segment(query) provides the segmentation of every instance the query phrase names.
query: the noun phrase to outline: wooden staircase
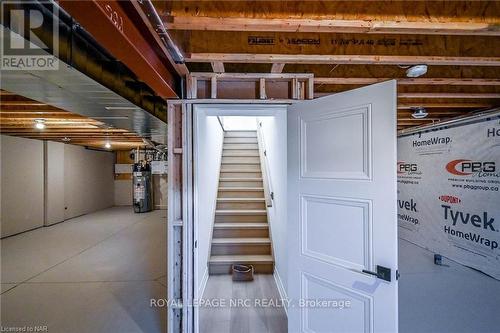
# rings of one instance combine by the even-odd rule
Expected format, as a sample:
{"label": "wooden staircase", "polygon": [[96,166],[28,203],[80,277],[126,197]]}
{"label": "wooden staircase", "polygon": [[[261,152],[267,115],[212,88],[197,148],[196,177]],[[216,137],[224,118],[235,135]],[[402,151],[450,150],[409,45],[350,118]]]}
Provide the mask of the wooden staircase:
{"label": "wooden staircase", "polygon": [[209,275],[231,273],[231,265],[236,264],[246,264],[253,265],[256,273],[273,273],[274,261],[272,257],[266,206],[256,131],[226,131],[224,139],[218,193],[209,264]]}

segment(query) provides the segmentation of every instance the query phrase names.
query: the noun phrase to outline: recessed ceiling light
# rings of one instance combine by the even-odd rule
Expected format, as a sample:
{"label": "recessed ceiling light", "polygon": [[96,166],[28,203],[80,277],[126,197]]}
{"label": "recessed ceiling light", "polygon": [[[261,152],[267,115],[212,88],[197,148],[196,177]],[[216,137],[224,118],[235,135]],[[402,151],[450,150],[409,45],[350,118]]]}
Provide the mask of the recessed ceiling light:
{"label": "recessed ceiling light", "polygon": [[35,119],[34,122],[35,120],[35,125],[34,125],[36,129],[40,129],[41,130],[45,128],[46,127],[45,122],[45,120],[43,119]]}
{"label": "recessed ceiling light", "polygon": [[412,117],[416,119],[420,119],[424,118],[428,116],[428,113],[427,113],[425,108],[423,107],[416,107],[411,109],[413,110]]}
{"label": "recessed ceiling light", "polygon": [[110,149],[111,147],[111,143],[108,141],[107,141],[104,146],[106,149]]}
{"label": "recessed ceiling light", "polygon": [[414,78],[419,77],[427,73],[427,65],[423,64],[419,64],[421,65],[414,65],[407,69],[406,73],[407,77]]}

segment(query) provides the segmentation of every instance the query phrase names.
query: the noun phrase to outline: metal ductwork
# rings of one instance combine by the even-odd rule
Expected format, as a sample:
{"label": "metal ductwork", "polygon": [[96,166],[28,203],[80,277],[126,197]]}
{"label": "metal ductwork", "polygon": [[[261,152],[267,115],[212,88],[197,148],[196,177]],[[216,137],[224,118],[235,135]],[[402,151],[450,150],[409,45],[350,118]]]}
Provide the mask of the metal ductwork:
{"label": "metal ductwork", "polygon": [[[167,104],[164,99],[156,95],[151,88],[139,80],[130,70],[101,47],[73,18],[60,8],[57,17],[49,7],[54,4],[29,2],[21,4],[4,4],[4,8],[13,9],[35,9],[43,14],[43,24],[33,31],[41,41],[50,47],[53,39],[51,26],[55,23],[59,24],[58,56],[61,61],[81,72],[129,101],[165,122],[167,118]],[[2,22],[10,17],[2,17],[0,23],[6,27],[10,27],[10,22]],[[181,83],[179,78],[177,84],[179,88]],[[22,35],[29,32],[16,32]]]}

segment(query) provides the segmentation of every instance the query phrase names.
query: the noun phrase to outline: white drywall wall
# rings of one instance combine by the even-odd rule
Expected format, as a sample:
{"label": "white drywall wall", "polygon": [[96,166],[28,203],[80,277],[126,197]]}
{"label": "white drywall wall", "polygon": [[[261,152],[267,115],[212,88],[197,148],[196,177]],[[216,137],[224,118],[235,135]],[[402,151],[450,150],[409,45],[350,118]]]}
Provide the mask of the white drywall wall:
{"label": "white drywall wall", "polygon": [[274,195],[273,206],[268,209],[270,227],[275,263],[275,270],[278,274],[285,292],[287,292],[287,267],[288,263],[287,254],[287,178],[287,125],[286,112],[278,112],[274,117],[260,117],[258,120],[262,123],[261,132],[264,140],[269,170],[268,180],[270,181]]}
{"label": "white drywall wall", "polygon": [[153,193],[154,205],[154,209],[167,209],[168,202],[167,197],[168,193],[168,178],[167,174],[153,174]]}
{"label": "white drywall wall", "polygon": [[35,228],[60,222],[70,218],[114,206],[114,154],[110,152],[104,152],[89,150],[82,147],[54,142],[28,139],[2,135],[0,156],[1,162],[1,236],[3,237]]}
{"label": "white drywall wall", "polygon": [[114,206],[132,206],[133,194],[133,181],[130,179],[118,179],[114,181]]}
{"label": "white drywall wall", "polygon": [[197,266],[198,270],[197,283],[197,287],[202,287],[203,278],[207,269],[208,255],[209,255],[213,223],[216,203],[223,139],[224,133],[217,118],[213,116],[207,117],[203,111],[196,112],[195,127],[194,151],[195,155],[194,168],[195,178],[194,197],[196,210],[194,215],[197,230],[196,237],[198,244],[198,251]]}
{"label": "white drywall wall", "polygon": [[64,153],[65,145],[62,143],[48,141],[44,144],[46,145],[45,156],[45,201],[46,208],[45,213],[45,225],[51,225],[65,220],[65,208],[64,163]]}
{"label": "white drywall wall", "polygon": [[111,152],[107,152],[88,150],[82,147],[71,145],[65,145],[64,154],[64,176],[65,182],[64,186],[66,211],[65,218],[67,219],[113,206],[114,204],[114,154]]}
{"label": "white drywall wall", "polygon": [[44,219],[44,197],[43,142],[38,140],[34,140],[2,135],[0,138],[1,179],[1,222],[1,237],[7,236],[42,226]]}

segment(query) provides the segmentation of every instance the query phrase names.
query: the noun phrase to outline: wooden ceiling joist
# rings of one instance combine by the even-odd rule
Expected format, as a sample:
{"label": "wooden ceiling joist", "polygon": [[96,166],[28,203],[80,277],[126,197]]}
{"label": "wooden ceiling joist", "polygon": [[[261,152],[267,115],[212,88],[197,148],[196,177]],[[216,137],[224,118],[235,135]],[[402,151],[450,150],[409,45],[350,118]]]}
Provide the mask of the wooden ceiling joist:
{"label": "wooden ceiling joist", "polygon": [[496,99],[500,98],[500,94],[494,93],[430,93],[424,92],[426,93],[418,92],[398,92],[398,98],[426,98],[424,99],[433,98],[459,99]]}
{"label": "wooden ceiling joist", "polygon": [[[496,86],[500,85],[500,79],[472,78],[397,78],[398,85],[435,85],[478,86]],[[318,78],[314,78],[314,84],[329,85],[368,85],[391,80],[391,78],[363,78],[341,77],[320,77]]]}
{"label": "wooden ceiling joist", "polygon": [[[61,109],[1,90],[0,91],[1,98],[0,105],[0,134],[22,137],[31,139],[48,140],[85,146],[96,148],[103,148],[104,144],[108,142],[112,144],[112,149],[128,149],[144,145],[142,138],[135,133],[122,129],[113,128],[98,120],[65,111]],[[43,119],[46,128],[40,129],[35,128],[36,119]]]}
{"label": "wooden ceiling joist", "polygon": [[500,66],[500,57],[464,57],[442,56],[412,56],[390,55],[323,55],[289,54],[266,54],[244,53],[191,53],[186,59],[187,62],[214,62],[251,63],[280,63],[303,64],[361,64],[384,65],[409,65],[420,64],[450,66]]}
{"label": "wooden ceiling joist", "polygon": [[489,103],[479,103],[475,102],[467,103],[458,102],[454,103],[398,103],[398,110],[403,110],[407,109],[408,110],[417,107],[434,108],[451,109],[455,108],[466,109],[464,108],[473,109],[480,109],[489,108],[493,106]]}
{"label": "wooden ceiling joist", "polygon": [[273,32],[300,32],[323,33],[357,33],[380,34],[404,34],[449,35],[469,35],[500,36],[500,25],[482,22],[471,22],[421,21],[413,22],[397,20],[378,21],[374,20],[303,19],[291,18],[284,19],[223,17],[177,16],[165,17],[165,22],[167,29],[172,30],[252,31]]}

